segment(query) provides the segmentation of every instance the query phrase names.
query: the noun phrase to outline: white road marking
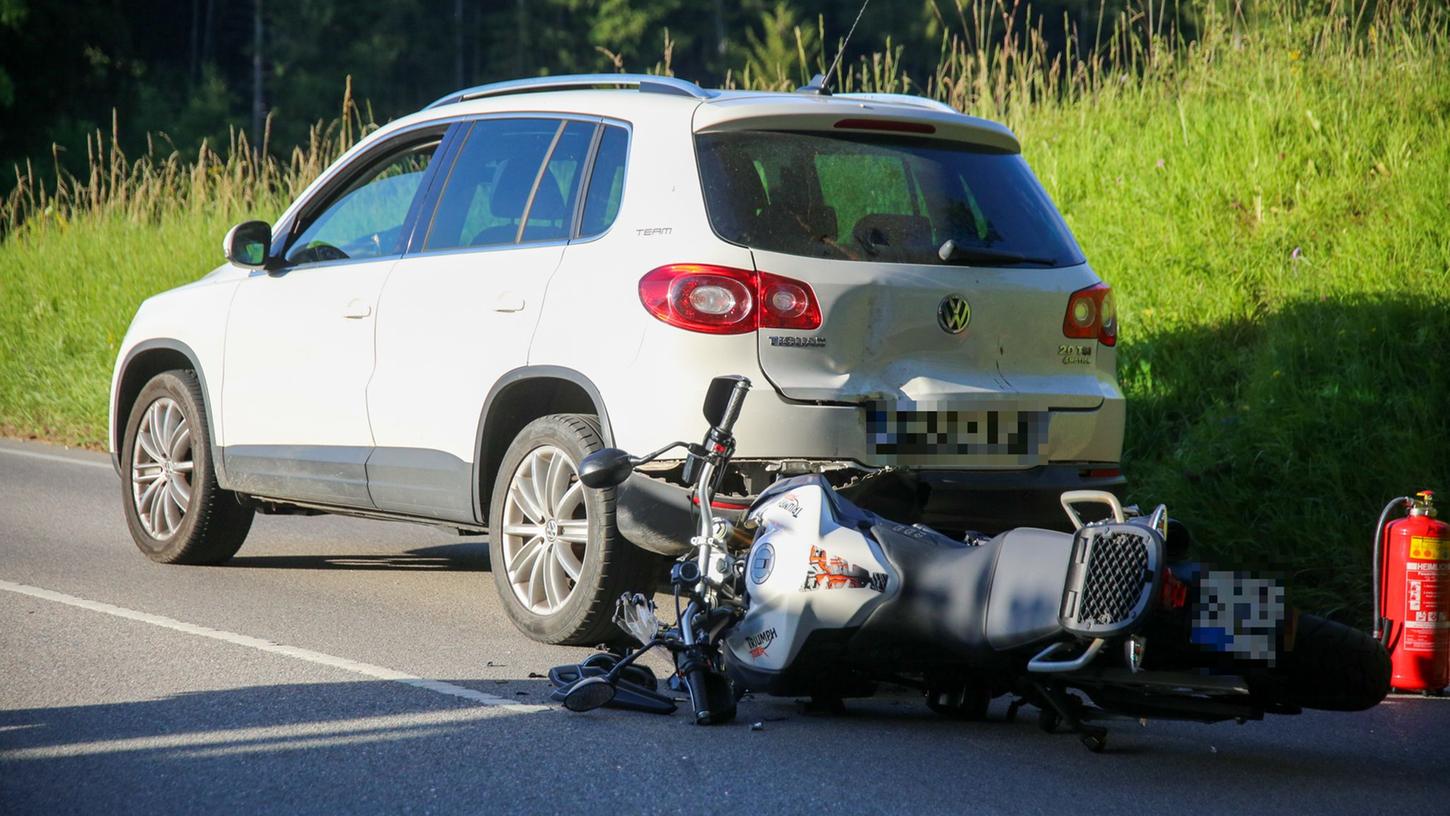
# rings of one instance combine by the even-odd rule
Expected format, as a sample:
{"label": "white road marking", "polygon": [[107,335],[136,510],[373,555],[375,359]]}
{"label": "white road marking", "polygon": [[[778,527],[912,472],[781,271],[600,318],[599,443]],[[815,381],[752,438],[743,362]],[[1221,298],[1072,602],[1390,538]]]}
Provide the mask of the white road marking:
{"label": "white road marking", "polygon": [[388,668],[240,634],[215,629],[31,586],[0,579],[0,590],[16,593],[224,642],[326,666],[380,680],[392,681],[516,713],[531,713],[554,710],[547,706],[522,704],[497,696],[442,681],[424,678]]}
{"label": "white road marking", "polygon": [[50,454],[21,450],[5,447],[0,447],[0,453],[48,461],[52,461],[76,465],[115,470],[110,462],[93,461]]}
{"label": "white road marking", "polygon": [[9,761],[38,760],[62,757],[80,757],[140,751],[173,750],[191,758],[284,750],[302,750],[319,747],[350,746],[371,742],[421,738],[447,733],[450,728],[463,726],[496,716],[497,707],[426,711],[339,720],[313,721],[280,725],[213,730],[66,743],[0,751],[0,758]]}

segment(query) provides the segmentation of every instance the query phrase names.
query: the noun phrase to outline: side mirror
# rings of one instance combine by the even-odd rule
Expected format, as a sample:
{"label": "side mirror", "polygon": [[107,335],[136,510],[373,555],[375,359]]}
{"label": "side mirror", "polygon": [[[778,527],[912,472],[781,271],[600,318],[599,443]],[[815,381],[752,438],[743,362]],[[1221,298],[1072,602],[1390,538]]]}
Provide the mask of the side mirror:
{"label": "side mirror", "polygon": [[[737,386],[743,382],[746,388],[750,386],[749,379],[739,375],[724,375],[712,379],[707,391],[703,408],[704,419],[713,427],[729,429],[733,424],[736,417],[728,416],[731,412],[731,399]],[[738,403],[733,410],[738,414],[739,408]]]}
{"label": "side mirror", "polygon": [[577,681],[566,693],[563,703],[568,710],[576,712],[583,712],[599,708],[611,702],[616,695],[616,687],[602,676],[590,676]]}
{"label": "side mirror", "polygon": [[235,265],[247,268],[258,269],[265,266],[271,247],[271,226],[264,221],[246,221],[231,228],[223,239],[223,253],[227,260]]}
{"label": "side mirror", "polygon": [[603,489],[618,486],[626,481],[632,472],[633,467],[629,454],[622,450],[613,448],[606,448],[587,455],[580,464],[579,473],[580,480],[585,486],[595,489]]}

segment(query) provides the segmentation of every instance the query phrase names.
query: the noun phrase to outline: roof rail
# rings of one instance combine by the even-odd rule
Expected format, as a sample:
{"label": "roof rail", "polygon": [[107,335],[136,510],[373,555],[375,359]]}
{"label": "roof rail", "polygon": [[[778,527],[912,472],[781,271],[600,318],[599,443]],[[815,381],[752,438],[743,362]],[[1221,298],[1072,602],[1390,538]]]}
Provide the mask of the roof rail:
{"label": "roof rail", "polygon": [[951,113],[961,113],[949,105],[943,102],[925,97],[907,94],[891,93],[836,93],[836,98],[899,104]]}
{"label": "roof rail", "polygon": [[425,109],[486,97],[522,93],[603,87],[636,88],[642,92],[661,93],[707,99],[715,95],[692,82],[674,77],[639,74],[611,73],[597,73],[535,77],[484,84],[451,93],[429,104]]}

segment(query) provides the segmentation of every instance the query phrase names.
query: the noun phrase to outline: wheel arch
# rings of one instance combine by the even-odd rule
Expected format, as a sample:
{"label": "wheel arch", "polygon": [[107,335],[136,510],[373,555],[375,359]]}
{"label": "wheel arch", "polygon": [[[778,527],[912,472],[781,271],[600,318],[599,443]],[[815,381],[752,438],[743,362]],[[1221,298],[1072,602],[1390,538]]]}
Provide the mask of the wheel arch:
{"label": "wheel arch", "polygon": [[561,366],[537,365],[513,369],[501,377],[490,390],[482,407],[476,433],[476,453],[472,492],[476,519],[481,523],[487,524],[490,499],[500,461],[519,431],[530,422],[543,416],[561,413],[588,413],[598,417],[601,436],[606,446],[614,444],[606,406],[599,390],[590,379],[578,371]]}
{"label": "wheel arch", "polygon": [[201,387],[212,464],[219,485],[225,488],[227,484],[221,452],[216,440],[214,416],[205,374],[194,351],[184,342],[170,338],[153,338],[138,343],[129,351],[120,366],[120,374],[117,380],[110,442],[112,450],[112,463],[119,475],[121,467],[120,455],[124,442],[123,437],[135,400],[147,382],[162,372],[177,369],[189,369],[196,374]]}

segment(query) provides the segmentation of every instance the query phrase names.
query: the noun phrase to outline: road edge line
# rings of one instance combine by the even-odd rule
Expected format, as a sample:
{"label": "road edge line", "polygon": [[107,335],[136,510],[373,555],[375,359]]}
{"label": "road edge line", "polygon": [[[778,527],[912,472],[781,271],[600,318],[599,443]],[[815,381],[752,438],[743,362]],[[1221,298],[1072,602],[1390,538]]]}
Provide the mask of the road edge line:
{"label": "road edge line", "polygon": [[276,643],[252,636],[229,632],[74,596],[55,591],[0,579],[0,590],[101,613],[235,645],[284,656],[361,675],[375,679],[389,681],[518,713],[532,713],[554,710],[548,706],[519,703],[508,699],[444,681],[425,678],[388,668],[289,645]]}
{"label": "road edge line", "polygon": [[68,457],[52,454],[22,450],[10,447],[0,446],[0,453],[8,454],[45,461],[51,461],[110,470],[114,470],[113,465],[107,461],[90,461],[85,459]]}

